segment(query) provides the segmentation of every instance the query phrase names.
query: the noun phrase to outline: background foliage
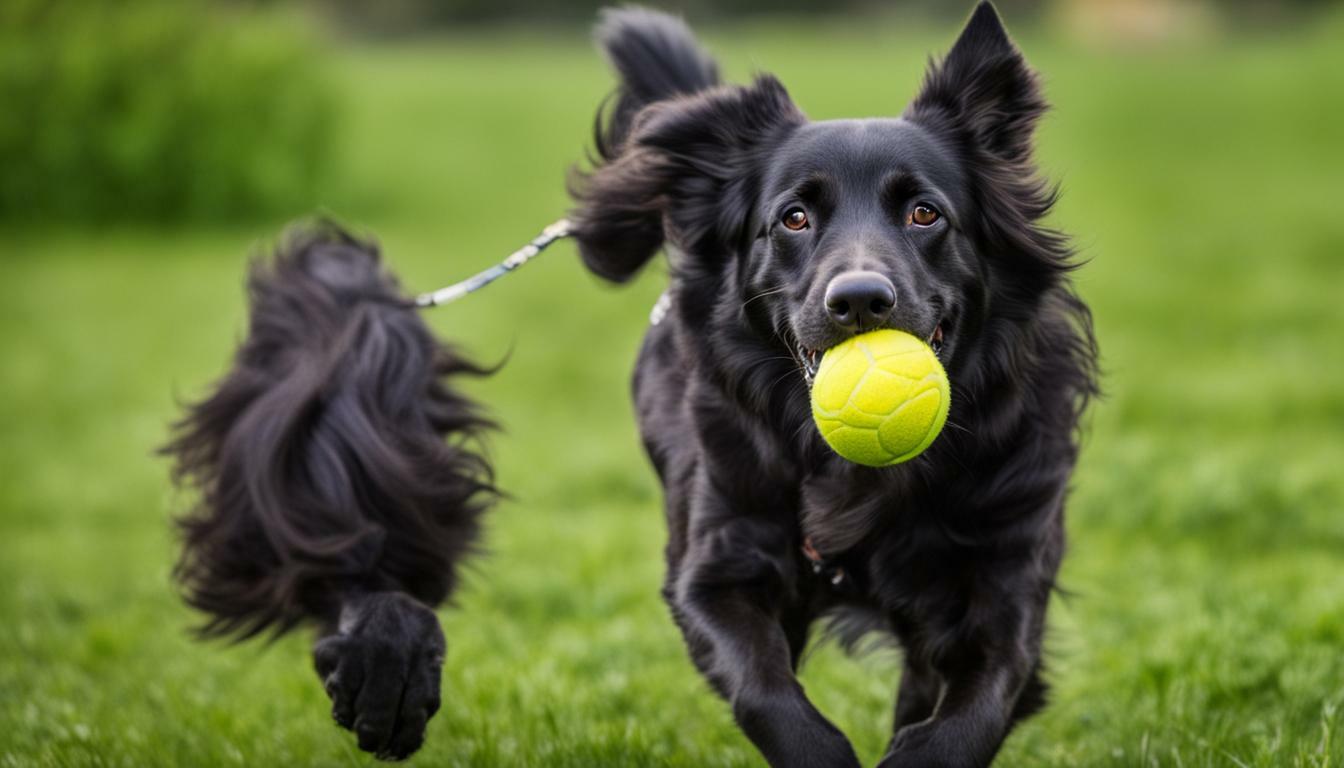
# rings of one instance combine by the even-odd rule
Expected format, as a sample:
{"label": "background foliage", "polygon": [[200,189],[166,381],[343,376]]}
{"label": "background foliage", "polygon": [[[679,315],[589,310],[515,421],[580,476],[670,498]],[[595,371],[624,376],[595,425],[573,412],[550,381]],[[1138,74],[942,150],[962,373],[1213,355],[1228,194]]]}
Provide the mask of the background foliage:
{"label": "background foliage", "polygon": [[[1069,514],[1070,547],[1048,634],[1056,701],[1009,739],[1000,766],[1339,766],[1344,763],[1344,345],[1344,226],[1338,186],[1344,175],[1344,20],[1334,14],[1296,31],[1224,31],[1193,42],[1104,45],[1008,20],[1056,106],[1040,133],[1040,159],[1065,190],[1054,223],[1073,233],[1088,264],[1077,277],[1095,311],[1110,395],[1095,408]],[[582,28],[473,29],[409,43],[337,42],[315,61],[341,116],[326,165],[338,180],[289,211],[163,227],[140,220],[108,227],[75,216],[47,227],[0,223],[0,730],[0,766],[371,765],[329,720],[302,633],[269,646],[198,645],[185,632],[194,620],[171,591],[169,511],[181,508],[153,451],[180,396],[197,395],[221,370],[243,327],[242,273],[251,249],[276,235],[279,219],[322,206],[379,238],[409,287],[431,288],[494,262],[566,208],[563,174],[583,154],[594,108],[611,81]],[[657,595],[664,535],[656,483],[639,450],[626,393],[630,362],[664,277],[656,267],[629,289],[611,289],[586,276],[565,244],[519,273],[431,320],[487,362],[511,354],[502,372],[477,388],[509,430],[492,443],[503,485],[516,496],[489,519],[488,556],[475,562],[457,606],[441,613],[450,642],[443,706],[417,766],[750,766],[760,761],[692,667]],[[740,22],[707,30],[730,78],[774,70],[812,118],[896,114],[917,85],[927,55],[949,45],[956,27],[868,17]],[[852,659],[819,642],[802,672],[809,694],[851,737],[868,765],[885,745],[899,666],[897,652],[883,649]],[[98,121],[85,122],[89,140],[108,141]]]}
{"label": "background foliage", "polygon": [[292,16],[225,6],[208,6],[197,0],[8,0],[0,6],[0,178],[0,216],[12,220],[216,220],[297,210],[310,205],[329,162],[337,103],[321,49],[308,26]]}

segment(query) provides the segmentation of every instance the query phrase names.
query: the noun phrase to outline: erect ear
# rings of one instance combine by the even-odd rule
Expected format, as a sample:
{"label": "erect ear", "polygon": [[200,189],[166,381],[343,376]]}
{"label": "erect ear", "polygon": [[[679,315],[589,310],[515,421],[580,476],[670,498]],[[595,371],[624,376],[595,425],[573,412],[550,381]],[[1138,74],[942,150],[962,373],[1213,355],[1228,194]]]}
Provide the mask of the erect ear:
{"label": "erect ear", "polygon": [[580,252],[587,266],[602,277],[616,281],[628,280],[657,252],[666,238],[691,258],[712,258],[742,243],[751,220],[751,208],[760,187],[756,163],[763,149],[806,120],[774,77],[762,76],[749,86],[721,86],[692,95],[655,102],[635,116],[630,136],[617,156],[571,183],[571,194],[578,205],[572,216]]}
{"label": "erect ear", "polygon": [[983,0],[975,9],[961,34],[947,55],[939,62],[931,65],[919,94],[904,113],[907,118],[933,128],[958,132],[981,148],[1009,162],[1025,161],[1030,157],[1032,132],[1038,119],[1047,107],[1039,88],[1036,76],[1009,37],[993,5],[987,0]]}

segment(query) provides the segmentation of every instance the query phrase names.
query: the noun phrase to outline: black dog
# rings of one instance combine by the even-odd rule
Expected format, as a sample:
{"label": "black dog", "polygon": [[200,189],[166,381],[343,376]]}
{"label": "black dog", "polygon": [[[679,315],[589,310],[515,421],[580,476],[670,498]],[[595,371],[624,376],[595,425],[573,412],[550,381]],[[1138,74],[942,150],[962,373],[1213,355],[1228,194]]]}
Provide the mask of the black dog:
{"label": "black dog", "polygon": [[452,593],[457,565],[476,539],[478,516],[494,497],[490,468],[471,447],[472,439],[491,426],[471,403],[448,387],[448,376],[485,374],[438,341],[380,266],[377,249],[325,223],[294,231],[272,260],[255,263],[249,283],[251,326],[229,372],[210,397],[191,407],[165,451],[176,459],[175,478],[201,492],[198,506],[179,521],[184,547],[176,572],[190,604],[212,616],[202,634],[246,638],[271,629],[277,635],[307,620],[321,627],[313,657],[338,723],[357,732],[360,747],[385,758],[405,758],[421,746],[427,721],[438,708],[445,641],[432,609]]}
{"label": "black dog", "polygon": [[[1032,166],[1032,131],[1045,106],[1034,75],[985,2],[900,118],[809,122],[774,78],[764,75],[748,86],[719,85],[715,66],[679,21],[638,9],[608,14],[599,35],[623,81],[598,142],[601,164],[575,184],[577,238],[586,265],[609,280],[626,281],[666,243],[672,268],[669,313],[649,330],[633,378],[644,444],[665,487],[670,538],[664,594],[698,668],[729,702],[740,726],[773,766],[856,766],[850,743],[808,700],[794,673],[813,621],[829,616],[849,639],[871,629],[893,633],[906,651],[890,747],[883,766],[980,766],[990,763],[1014,723],[1043,706],[1041,635],[1064,544],[1063,510],[1081,411],[1097,387],[1090,313],[1070,287],[1071,254],[1065,238],[1039,224],[1055,197]],[[953,386],[949,427],[920,458],[895,468],[869,470],[831,454],[810,424],[807,389],[817,354],[855,333],[881,327],[899,328],[928,340],[943,360]]]}

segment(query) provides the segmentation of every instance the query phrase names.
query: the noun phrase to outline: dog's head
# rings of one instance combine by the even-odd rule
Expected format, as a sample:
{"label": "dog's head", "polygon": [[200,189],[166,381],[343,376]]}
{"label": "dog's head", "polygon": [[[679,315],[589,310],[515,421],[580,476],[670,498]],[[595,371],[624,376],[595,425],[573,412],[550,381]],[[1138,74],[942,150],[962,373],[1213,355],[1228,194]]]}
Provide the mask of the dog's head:
{"label": "dog's head", "polygon": [[[748,86],[724,86],[675,75],[687,61],[712,74],[713,68],[680,24],[647,14],[606,26],[605,41],[626,81],[612,128],[601,143],[606,162],[580,181],[576,217],[581,251],[590,268],[612,280],[628,279],[666,241],[674,246],[673,269],[684,278],[719,286],[740,319],[772,344],[786,344],[806,374],[813,372],[820,352],[853,334],[878,328],[896,328],[928,340],[954,374],[992,311],[1026,315],[1069,264],[1064,240],[1036,224],[1053,203],[1053,190],[1038,179],[1031,164],[1032,131],[1045,106],[1033,74],[988,2],[979,5],[949,53],[929,71],[919,92],[900,117],[811,122],[805,118],[776,79],[764,75]],[[629,84],[659,81],[649,73],[660,66],[678,86],[656,94]],[[622,47],[646,53],[643,59],[622,58]]]}

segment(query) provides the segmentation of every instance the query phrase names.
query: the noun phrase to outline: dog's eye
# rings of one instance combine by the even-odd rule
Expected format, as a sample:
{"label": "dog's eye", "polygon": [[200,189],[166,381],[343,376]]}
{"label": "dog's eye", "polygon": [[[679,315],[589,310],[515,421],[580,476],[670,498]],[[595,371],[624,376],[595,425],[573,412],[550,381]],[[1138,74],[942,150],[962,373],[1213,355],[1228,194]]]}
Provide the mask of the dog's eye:
{"label": "dog's eye", "polygon": [[935,223],[940,217],[940,213],[930,205],[920,203],[915,206],[911,213],[909,221],[915,225],[927,227]]}
{"label": "dog's eye", "polygon": [[808,227],[809,223],[807,215],[801,208],[791,208],[784,213],[782,220],[783,225],[790,230],[795,231],[799,231]]}

